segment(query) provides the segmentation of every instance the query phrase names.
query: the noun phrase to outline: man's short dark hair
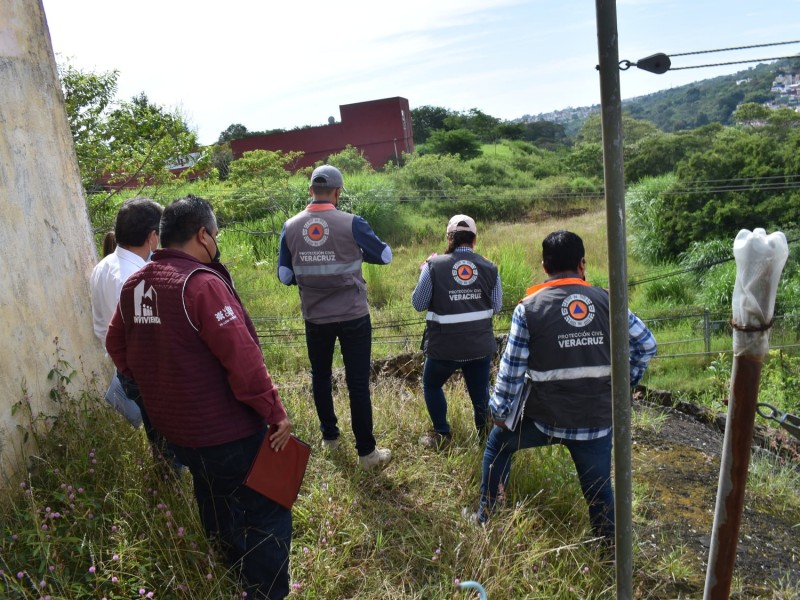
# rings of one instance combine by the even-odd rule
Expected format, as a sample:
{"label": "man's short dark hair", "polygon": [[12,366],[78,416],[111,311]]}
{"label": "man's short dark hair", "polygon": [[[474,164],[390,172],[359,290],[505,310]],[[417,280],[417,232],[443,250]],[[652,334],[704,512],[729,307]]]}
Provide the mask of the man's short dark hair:
{"label": "man's short dark hair", "polygon": [[577,234],[564,230],[559,230],[549,234],[542,242],[542,255],[543,267],[548,274],[552,274],[577,271],[581,261],[585,256],[585,251],[582,239]]}
{"label": "man's short dark hair", "polygon": [[311,185],[310,188],[314,195],[324,196],[328,196],[337,189],[341,189],[339,188],[330,187],[319,185]]}
{"label": "man's short dark hair", "polygon": [[210,203],[205,199],[192,195],[176,199],[165,208],[161,219],[161,231],[160,236],[162,248],[182,246],[194,236],[200,228],[204,227],[211,233],[216,223],[216,220]]}
{"label": "man's short dark hair", "polygon": [[137,247],[143,245],[152,231],[158,232],[163,209],[159,204],[149,198],[143,197],[135,197],[124,202],[117,214],[115,223],[114,234],[117,244],[123,246]]}

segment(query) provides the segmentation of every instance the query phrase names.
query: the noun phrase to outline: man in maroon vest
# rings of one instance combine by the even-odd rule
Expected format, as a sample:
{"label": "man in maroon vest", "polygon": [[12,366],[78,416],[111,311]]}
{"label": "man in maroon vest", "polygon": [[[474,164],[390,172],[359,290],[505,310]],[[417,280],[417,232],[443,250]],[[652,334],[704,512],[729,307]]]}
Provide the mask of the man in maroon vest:
{"label": "man in maroon vest", "polygon": [[[240,573],[250,597],[280,599],[288,595],[288,566],[292,527],[291,511],[242,485],[248,470],[266,434],[272,447],[281,451],[288,441],[292,426],[264,363],[255,329],[235,290],[228,270],[219,263],[218,228],[209,202],[190,195],[173,202],[164,211],[160,226],[162,249],[155,251],[152,261],[128,279],[121,292],[119,304],[107,331],[106,347],[119,371],[139,382],[142,399],[153,426],[167,439],[179,460],[191,471],[201,519],[207,535],[219,541],[227,559]],[[272,434],[267,434],[269,424],[274,425]]]}

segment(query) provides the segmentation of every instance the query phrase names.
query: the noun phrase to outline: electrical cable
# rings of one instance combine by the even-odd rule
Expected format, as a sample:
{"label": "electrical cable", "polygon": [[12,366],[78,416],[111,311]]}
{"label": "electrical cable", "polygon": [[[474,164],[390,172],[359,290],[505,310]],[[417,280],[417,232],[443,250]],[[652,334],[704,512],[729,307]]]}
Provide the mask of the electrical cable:
{"label": "electrical cable", "polygon": [[776,60],[800,58],[800,55],[794,55],[790,56],[786,56],[765,58],[745,60],[722,62],[680,67],[670,67],[670,71],[684,70],[715,67],[740,64],[755,63],[759,63]]}
{"label": "electrical cable", "polygon": [[695,51],[669,54],[670,57],[684,56],[723,52],[765,47],[796,44],[800,44],[800,40],[795,40],[793,41],[777,42],[742,46],[716,49]]}

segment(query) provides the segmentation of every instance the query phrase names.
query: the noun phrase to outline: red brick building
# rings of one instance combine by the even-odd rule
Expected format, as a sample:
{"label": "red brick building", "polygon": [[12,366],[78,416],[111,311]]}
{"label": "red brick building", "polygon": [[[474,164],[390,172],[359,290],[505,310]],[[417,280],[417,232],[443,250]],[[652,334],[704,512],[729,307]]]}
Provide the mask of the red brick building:
{"label": "red brick building", "polygon": [[340,105],[341,122],[335,122],[331,124],[265,135],[254,136],[231,141],[231,148],[235,158],[240,158],[244,152],[259,149],[275,151],[303,151],[305,155],[296,163],[296,168],[302,168],[323,160],[350,145],[362,151],[366,159],[377,169],[382,168],[389,161],[397,162],[402,152],[414,152],[412,124],[408,100],[401,97],[389,98],[345,105]]}

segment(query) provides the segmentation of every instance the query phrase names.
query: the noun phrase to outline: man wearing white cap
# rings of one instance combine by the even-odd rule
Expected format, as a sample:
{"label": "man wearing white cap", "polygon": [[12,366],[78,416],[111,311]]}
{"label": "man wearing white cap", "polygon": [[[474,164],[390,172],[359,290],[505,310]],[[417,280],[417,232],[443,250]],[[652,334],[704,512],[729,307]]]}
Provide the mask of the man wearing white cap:
{"label": "man wearing white cap", "polygon": [[478,435],[485,438],[492,423],[488,411],[490,365],[497,348],[491,318],[502,309],[502,286],[497,266],[486,258],[474,252],[477,230],[474,220],[468,216],[459,214],[451,218],[446,229],[448,245],[444,255],[433,255],[422,265],[418,283],[412,295],[412,304],[417,311],[427,311],[422,348],[426,358],[422,376],[424,398],[434,429],[421,437],[420,443],[440,451],[448,446],[452,438],[443,387],[454,372],[461,370],[473,406],[474,420]]}
{"label": "man wearing white cap", "polygon": [[385,466],[392,458],[389,449],[377,448],[373,432],[372,410],[369,385],[372,329],[367,301],[366,285],[361,272],[361,263],[388,264],[392,259],[391,248],[377,237],[367,222],[361,217],[339,211],[337,207],[343,188],[342,173],[333,166],[323,165],[313,170],[309,188],[312,201],[306,208],[285,223],[280,240],[278,276],[283,284],[298,286],[305,325],[307,348],[311,369],[313,394],[325,448],[334,449],[338,447],[340,433],[334,408],[332,389],[332,365],[335,343],[338,338],[342,353],[349,396],[352,425],[360,467],[368,469]]}

